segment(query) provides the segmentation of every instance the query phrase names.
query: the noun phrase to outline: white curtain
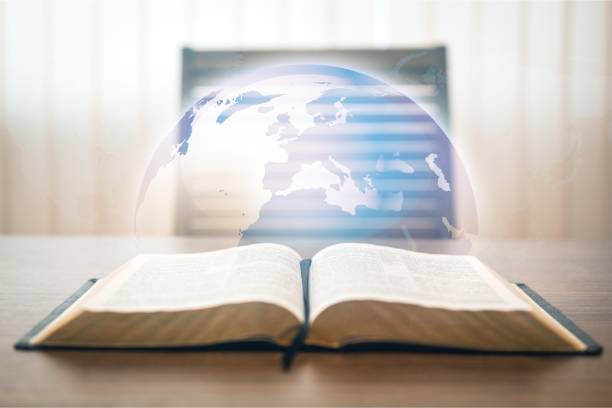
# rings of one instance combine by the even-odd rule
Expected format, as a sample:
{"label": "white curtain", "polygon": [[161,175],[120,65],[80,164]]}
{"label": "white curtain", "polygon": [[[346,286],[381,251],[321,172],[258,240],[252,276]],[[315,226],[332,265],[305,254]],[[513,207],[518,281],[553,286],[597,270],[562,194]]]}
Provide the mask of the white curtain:
{"label": "white curtain", "polygon": [[[612,2],[483,2],[375,0],[230,0],[218,1],[106,0],[17,0],[0,2],[0,234],[131,234],[135,199],[144,168],[156,144],[179,116],[180,48],[264,48],[401,47],[443,44],[449,46],[449,75],[452,137],[472,178],[478,205],[481,238],[560,238],[599,239],[612,237],[612,113]],[[155,234],[174,233],[175,200],[173,175],[167,174],[160,180],[145,214],[141,232]]]}

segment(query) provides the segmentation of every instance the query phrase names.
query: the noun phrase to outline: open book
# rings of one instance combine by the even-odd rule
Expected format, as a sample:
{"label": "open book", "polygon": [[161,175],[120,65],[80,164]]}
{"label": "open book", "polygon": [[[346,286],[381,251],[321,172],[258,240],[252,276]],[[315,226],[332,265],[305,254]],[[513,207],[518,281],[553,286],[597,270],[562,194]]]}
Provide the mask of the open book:
{"label": "open book", "polygon": [[454,349],[505,352],[599,353],[602,348],[556,310],[528,288],[510,284],[474,257],[458,255],[434,255],[366,244],[338,244],[323,249],[310,260],[301,260],[299,254],[289,247],[273,244],[257,244],[207,253],[140,255],[65,303],[15,345],[19,348],[59,347],[164,348],[266,342],[281,347],[313,346],[335,348],[367,343],[421,345]]}

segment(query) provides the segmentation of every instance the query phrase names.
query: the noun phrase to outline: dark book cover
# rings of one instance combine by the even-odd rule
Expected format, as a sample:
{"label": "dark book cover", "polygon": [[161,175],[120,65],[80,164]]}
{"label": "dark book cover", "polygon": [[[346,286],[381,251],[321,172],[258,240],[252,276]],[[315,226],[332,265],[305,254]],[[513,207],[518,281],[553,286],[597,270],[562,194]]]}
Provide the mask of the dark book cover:
{"label": "dark book cover", "polygon": [[[347,345],[337,349],[305,345],[304,342],[308,334],[308,323],[304,324],[297,333],[293,342],[289,347],[284,347],[274,344],[272,340],[263,338],[209,345],[196,346],[192,345],[148,348],[110,348],[43,345],[32,345],[29,341],[60,315],[77,300],[93,287],[98,279],[90,279],[74,293],[58,306],[15,343],[14,348],[21,350],[52,349],[118,350],[179,351],[221,351],[225,350],[240,351],[283,351],[282,363],[285,368],[289,367],[296,353],[301,352],[397,352],[401,351],[414,352],[437,353],[484,354],[509,355],[595,355],[602,354],[603,347],[561,312],[528,286],[523,283],[516,283],[517,286],[554,319],[583,342],[588,347],[583,351],[553,352],[540,352],[488,351],[469,349],[441,347],[418,344],[394,342],[371,342]],[[305,318],[307,323],[309,319],[309,272],[311,260],[302,260],[300,265],[303,284],[303,291]]]}

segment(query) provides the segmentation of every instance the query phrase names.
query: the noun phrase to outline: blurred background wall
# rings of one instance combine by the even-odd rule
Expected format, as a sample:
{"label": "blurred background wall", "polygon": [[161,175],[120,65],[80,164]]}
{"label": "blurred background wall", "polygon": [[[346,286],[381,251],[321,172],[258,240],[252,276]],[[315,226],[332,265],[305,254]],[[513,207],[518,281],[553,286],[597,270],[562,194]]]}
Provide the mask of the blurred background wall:
{"label": "blurred background wall", "polygon": [[[561,238],[595,239],[612,238],[612,2],[566,1],[483,2],[372,0],[231,0],[215,1],[77,0],[0,1],[0,234],[132,234],[135,202],[143,172],[155,146],[176,121],[180,112],[180,48],[186,46],[211,49],[378,48],[445,44],[448,48],[452,138],[470,173],[477,200],[481,238]],[[173,176],[169,173],[148,199],[155,204],[146,209],[141,233],[174,234],[175,200]]]}

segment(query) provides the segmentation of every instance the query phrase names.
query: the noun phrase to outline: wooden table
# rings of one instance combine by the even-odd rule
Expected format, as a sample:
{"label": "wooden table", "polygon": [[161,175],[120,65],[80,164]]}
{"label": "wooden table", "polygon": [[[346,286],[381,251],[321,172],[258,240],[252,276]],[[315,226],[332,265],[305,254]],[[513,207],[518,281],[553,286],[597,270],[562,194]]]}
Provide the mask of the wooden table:
{"label": "wooden table", "polygon": [[101,276],[139,252],[195,251],[223,247],[223,241],[175,238],[157,239],[78,237],[65,238],[37,237],[0,237],[0,405],[7,405],[399,405],[612,405],[612,242],[573,242],[507,241],[474,243],[472,252],[511,280],[527,282],[604,345],[604,355],[596,357],[533,357],[402,354],[299,354],[290,373],[281,372],[278,353],[118,352],[86,352],[80,351],[26,352],[12,350],[14,341],[90,277]]}

